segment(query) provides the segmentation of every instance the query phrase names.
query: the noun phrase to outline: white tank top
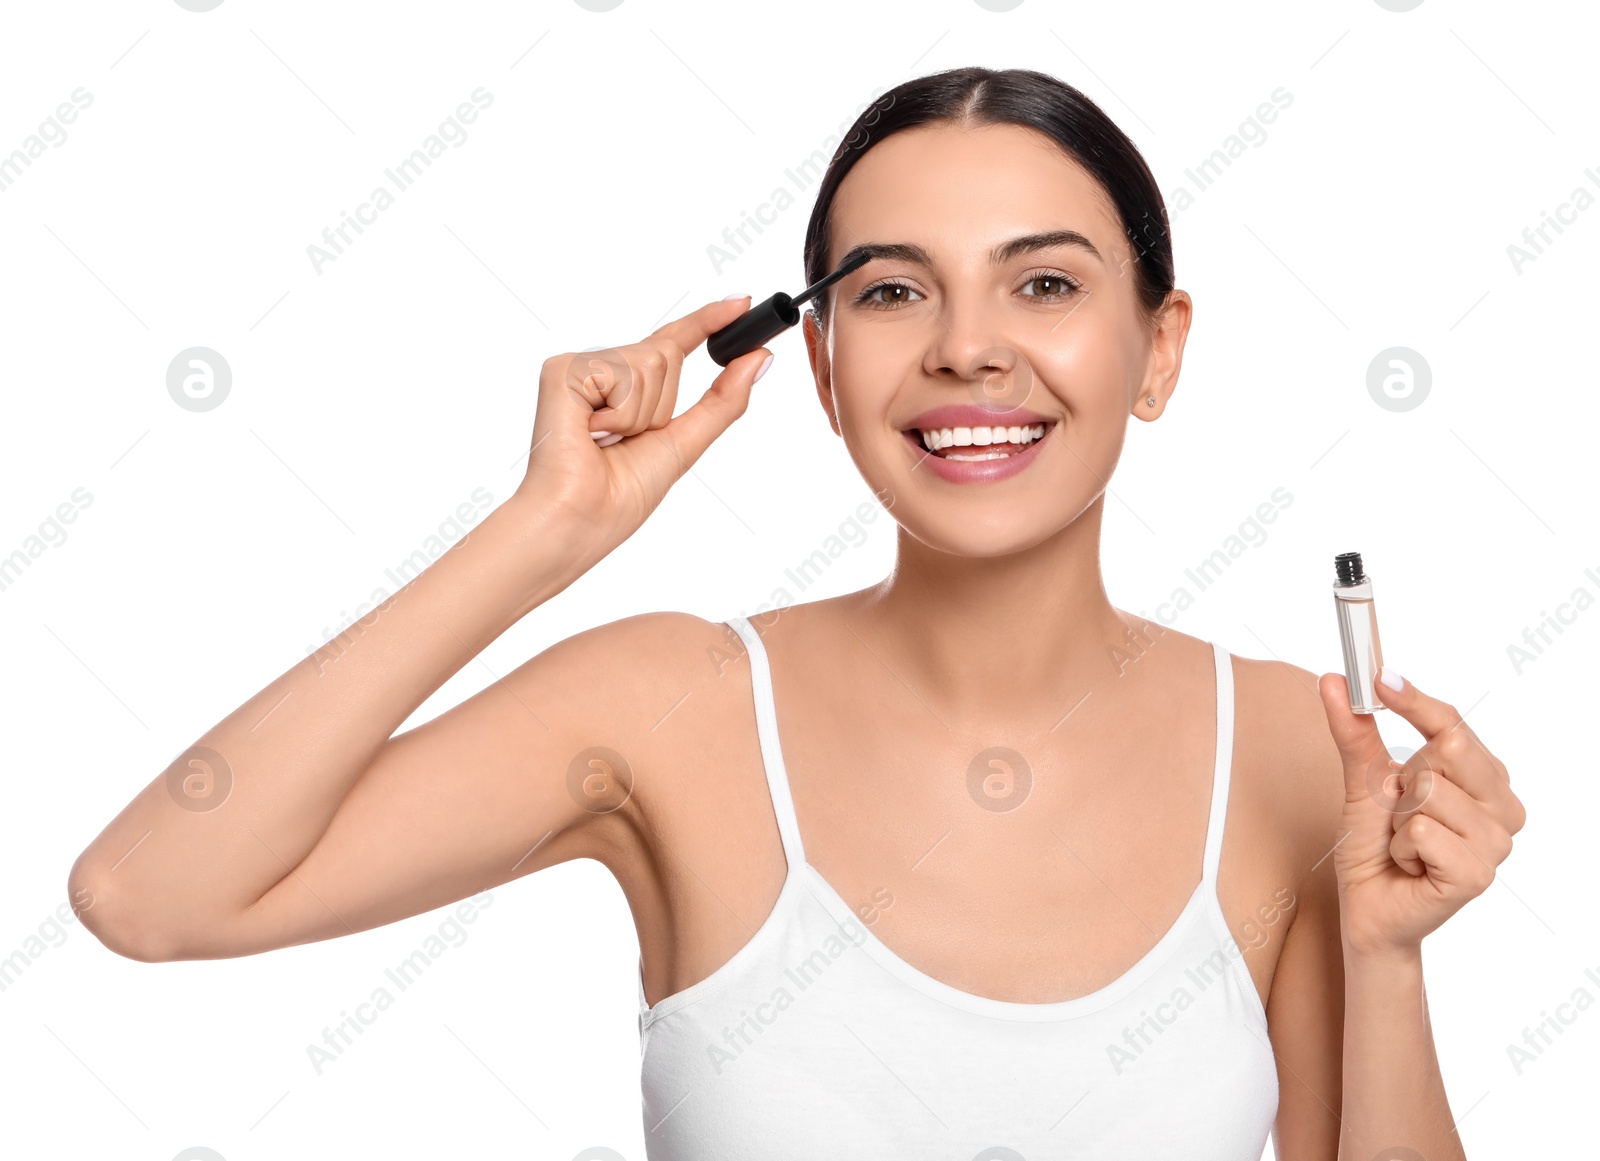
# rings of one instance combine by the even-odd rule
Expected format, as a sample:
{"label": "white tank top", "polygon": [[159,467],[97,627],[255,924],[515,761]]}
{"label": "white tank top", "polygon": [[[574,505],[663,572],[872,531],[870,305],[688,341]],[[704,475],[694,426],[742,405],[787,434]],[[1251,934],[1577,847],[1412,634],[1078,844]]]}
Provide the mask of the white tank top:
{"label": "white tank top", "polygon": [[965,992],[926,975],[886,947],[805,858],[778,737],[770,669],[764,646],[746,618],[728,620],[749,649],[761,752],[789,872],[771,912],[750,940],[709,977],[649,1006],[639,984],[645,1153],[651,1161],[705,1161],[715,1158],[809,1161],[835,1156],[945,1158],[955,1161],[1130,1161],[1260,1161],[1278,1108],[1277,1074],[1259,995],[1224,919],[1216,888],[1232,761],[1233,689],[1230,654],[1214,642],[1217,718],[1216,757],[1201,880],[1169,931],[1121,977],[1088,995],[1053,1003],[1009,1002]]}

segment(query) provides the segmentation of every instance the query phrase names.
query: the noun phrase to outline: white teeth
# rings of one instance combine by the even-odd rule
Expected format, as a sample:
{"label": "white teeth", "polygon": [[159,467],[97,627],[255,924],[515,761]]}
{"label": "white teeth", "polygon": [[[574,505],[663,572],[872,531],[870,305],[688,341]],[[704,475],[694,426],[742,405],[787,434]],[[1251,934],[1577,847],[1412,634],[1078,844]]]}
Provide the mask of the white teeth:
{"label": "white teeth", "polygon": [[[1000,444],[1026,445],[1043,436],[1046,425],[1042,423],[1028,426],[994,427],[955,427],[936,429],[918,429],[925,448],[931,451],[953,446],[988,446]],[[951,458],[991,458],[1012,453],[1006,452],[979,457],[946,457]]]}

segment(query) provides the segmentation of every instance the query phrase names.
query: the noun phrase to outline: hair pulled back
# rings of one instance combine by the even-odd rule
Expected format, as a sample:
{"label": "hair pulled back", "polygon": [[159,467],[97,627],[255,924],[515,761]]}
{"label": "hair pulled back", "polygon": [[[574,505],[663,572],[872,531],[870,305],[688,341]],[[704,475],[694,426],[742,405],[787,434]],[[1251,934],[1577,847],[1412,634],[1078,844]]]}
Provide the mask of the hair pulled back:
{"label": "hair pulled back", "polygon": [[[832,205],[839,186],[852,167],[873,145],[902,130],[946,121],[964,125],[1010,124],[1031,128],[1047,136],[1095,178],[1115,207],[1135,258],[1132,268],[1137,303],[1148,328],[1175,284],[1168,214],[1156,181],[1136,146],[1095,103],[1076,88],[1047,73],[1022,69],[995,70],[971,65],[914,78],[890,89],[862,111],[833,155],[821,181],[808,224],[804,246],[805,284],[809,286],[827,275]],[[831,286],[815,300],[820,322],[825,323]]]}

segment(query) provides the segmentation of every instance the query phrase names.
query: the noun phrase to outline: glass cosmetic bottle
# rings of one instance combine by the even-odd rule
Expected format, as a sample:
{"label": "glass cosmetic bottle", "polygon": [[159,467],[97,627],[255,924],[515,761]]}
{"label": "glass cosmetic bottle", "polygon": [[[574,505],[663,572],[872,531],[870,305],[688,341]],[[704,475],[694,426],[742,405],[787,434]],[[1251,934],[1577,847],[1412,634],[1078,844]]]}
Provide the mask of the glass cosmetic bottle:
{"label": "glass cosmetic bottle", "polygon": [[1333,591],[1351,712],[1357,714],[1370,714],[1385,707],[1379,699],[1374,687],[1378,672],[1383,666],[1371,579],[1364,571],[1361,555],[1355,551],[1335,556],[1336,578]]}

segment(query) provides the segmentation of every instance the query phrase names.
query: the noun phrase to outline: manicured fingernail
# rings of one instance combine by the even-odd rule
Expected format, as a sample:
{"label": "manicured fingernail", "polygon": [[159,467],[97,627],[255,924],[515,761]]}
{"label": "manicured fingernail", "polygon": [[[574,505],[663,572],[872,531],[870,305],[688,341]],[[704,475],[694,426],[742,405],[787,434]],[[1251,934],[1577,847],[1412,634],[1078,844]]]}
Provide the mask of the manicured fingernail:
{"label": "manicured fingernail", "polygon": [[1379,679],[1386,686],[1396,692],[1402,691],[1404,687],[1404,678],[1396,671],[1386,666],[1380,670]]}
{"label": "manicured fingernail", "polygon": [[774,359],[774,353],[769,352],[766,358],[758,370],[753,381],[758,381],[766,372],[771,365]]}
{"label": "manicured fingernail", "polygon": [[620,433],[605,433],[603,438],[598,438],[596,442],[598,447],[607,447],[621,440],[624,436]]}
{"label": "manicured fingernail", "polygon": [[592,438],[599,440],[611,434],[609,431],[600,430],[598,431],[591,431]]}
{"label": "manicured fingernail", "polygon": [[721,301],[729,301],[749,297],[747,294],[735,293],[724,297]]}

